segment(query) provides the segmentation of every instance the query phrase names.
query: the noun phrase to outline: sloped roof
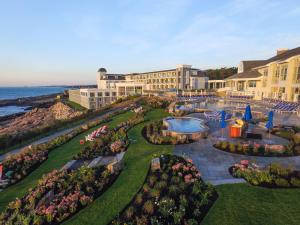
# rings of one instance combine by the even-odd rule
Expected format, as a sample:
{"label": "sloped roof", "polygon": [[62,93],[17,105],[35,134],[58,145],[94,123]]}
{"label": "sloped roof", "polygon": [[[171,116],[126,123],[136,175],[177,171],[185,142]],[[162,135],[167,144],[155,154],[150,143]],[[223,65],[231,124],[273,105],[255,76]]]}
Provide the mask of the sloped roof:
{"label": "sloped roof", "polygon": [[288,50],[285,52],[270,58],[271,59],[265,60],[267,61],[266,64],[271,62],[278,61],[282,61],[294,56],[299,55],[300,55],[300,47],[299,47],[292,49]]}
{"label": "sloped roof", "polygon": [[244,71],[248,71],[252,69],[253,68],[258,67],[264,65],[265,65],[267,60],[249,60],[245,61],[241,61],[243,62],[243,67]]}
{"label": "sloped roof", "polygon": [[248,70],[250,71],[247,71],[240,73],[235,74],[225,79],[225,80],[236,79],[244,79],[242,78],[246,79],[257,78],[262,76],[262,73],[261,75],[258,71],[252,70]]}

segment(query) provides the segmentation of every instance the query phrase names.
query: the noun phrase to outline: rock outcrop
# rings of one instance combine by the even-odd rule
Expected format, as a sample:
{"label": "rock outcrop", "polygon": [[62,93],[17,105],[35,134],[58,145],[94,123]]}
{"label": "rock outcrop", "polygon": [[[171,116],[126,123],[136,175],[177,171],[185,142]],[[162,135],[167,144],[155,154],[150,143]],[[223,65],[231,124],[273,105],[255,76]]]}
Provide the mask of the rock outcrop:
{"label": "rock outcrop", "polygon": [[0,135],[8,134],[13,135],[21,133],[25,133],[35,128],[42,128],[47,126],[52,125],[57,121],[65,120],[80,116],[83,113],[74,110],[68,106],[60,102],[59,102],[48,108],[35,108],[28,112],[23,115],[13,119],[6,124],[0,127]]}

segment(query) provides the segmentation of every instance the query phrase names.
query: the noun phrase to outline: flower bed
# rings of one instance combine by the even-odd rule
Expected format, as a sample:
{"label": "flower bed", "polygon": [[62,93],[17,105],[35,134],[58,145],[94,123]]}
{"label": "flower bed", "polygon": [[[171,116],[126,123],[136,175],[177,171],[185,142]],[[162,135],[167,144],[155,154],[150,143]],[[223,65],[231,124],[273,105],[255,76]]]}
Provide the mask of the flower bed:
{"label": "flower bed", "polygon": [[220,150],[232,153],[240,154],[244,155],[263,156],[270,156],[268,157],[277,156],[293,156],[300,155],[300,151],[299,151],[291,145],[290,144],[286,146],[280,145],[269,145],[242,143],[233,143],[225,141],[220,141],[215,144],[214,143],[214,147]]}
{"label": "flower bed", "polygon": [[125,122],[118,124],[115,128],[110,130],[105,133],[99,133],[99,136],[93,138],[93,141],[89,142],[84,145],[82,150],[73,158],[77,160],[79,159],[88,160],[93,159],[99,156],[111,156],[121,152],[125,151],[129,143],[127,136],[127,130],[136,125],[144,121],[144,117],[143,114],[136,114],[134,117]]}
{"label": "flower bed", "polygon": [[243,178],[252,185],[268,187],[288,188],[289,187],[300,187],[300,171],[298,171],[283,167],[278,164],[273,163],[266,167],[261,169],[255,163],[251,163],[247,160],[242,160],[241,162],[236,164],[229,169],[230,173],[235,177],[239,178]]}
{"label": "flower bed", "polygon": [[91,168],[83,166],[76,170],[71,172],[55,170],[42,178],[34,189],[28,191],[26,195],[20,199],[10,202],[3,213],[0,214],[0,224],[33,224],[37,225],[48,224],[56,224],[65,220],[90,203],[97,197],[114,181],[118,174],[112,174],[104,167]]}
{"label": "flower bed", "polygon": [[170,136],[165,136],[162,134],[162,130],[166,129],[163,125],[163,121],[161,120],[159,121],[157,121],[147,124],[144,128],[142,132],[143,135],[145,139],[149,142],[153,144],[174,144],[172,145],[189,143],[192,142],[187,138],[183,139],[183,138],[174,137]]}
{"label": "flower bed", "polygon": [[155,170],[153,166],[144,184],[139,192],[121,214],[110,224],[195,224],[199,224],[215,200],[217,195],[213,187],[204,183],[200,177],[200,174],[190,160],[187,161],[181,157],[168,155],[159,157],[159,169]]}
{"label": "flower bed", "polygon": [[80,127],[75,129],[68,133],[55,138],[45,143],[30,146],[25,148],[20,152],[14,155],[10,155],[2,162],[5,173],[9,172],[10,173],[9,177],[3,177],[9,180],[8,186],[13,184],[21,180],[33,171],[46,160],[47,160],[49,152],[53,149],[64,144],[76,136],[84,132],[89,129],[105,122],[108,122],[110,118],[119,114],[124,113],[124,109],[119,111],[111,114],[101,119],[90,122]]}

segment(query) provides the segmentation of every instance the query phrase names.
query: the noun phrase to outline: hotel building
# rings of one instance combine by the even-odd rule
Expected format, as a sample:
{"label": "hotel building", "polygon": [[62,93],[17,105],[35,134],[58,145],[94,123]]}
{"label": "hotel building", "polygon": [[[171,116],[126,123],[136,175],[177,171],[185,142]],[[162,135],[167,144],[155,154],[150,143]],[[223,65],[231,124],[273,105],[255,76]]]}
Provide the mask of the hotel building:
{"label": "hotel building", "polygon": [[259,100],[266,98],[277,99],[287,101],[300,102],[300,47],[291,50],[285,49],[277,50],[277,55],[266,60],[241,61],[238,67],[238,73],[226,79],[225,80],[225,88],[220,89],[217,91],[226,91],[227,95],[246,95],[253,96],[254,99]]}
{"label": "hotel building", "polygon": [[208,79],[201,70],[193,68],[191,65],[177,65],[175,69],[163,70],[140,73],[120,74],[108,74],[105,68],[100,68],[97,73],[97,88],[89,89],[69,90],[69,99],[89,109],[96,109],[112,102],[119,98],[125,97],[131,95],[159,95],[164,94],[167,92],[171,92],[175,93],[181,90],[205,90],[208,86]]}

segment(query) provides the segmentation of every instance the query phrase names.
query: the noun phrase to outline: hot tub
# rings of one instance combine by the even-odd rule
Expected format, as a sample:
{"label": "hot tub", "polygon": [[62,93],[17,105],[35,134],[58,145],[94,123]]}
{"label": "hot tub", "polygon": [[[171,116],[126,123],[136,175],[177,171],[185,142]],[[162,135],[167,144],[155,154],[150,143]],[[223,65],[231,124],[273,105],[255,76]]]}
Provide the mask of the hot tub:
{"label": "hot tub", "polygon": [[168,117],[163,120],[163,123],[165,127],[167,127],[168,128],[162,132],[166,136],[171,136],[181,138],[187,138],[191,140],[198,140],[207,136],[209,128],[205,125],[205,121],[201,119],[190,117],[175,117],[177,118],[172,117]]}

